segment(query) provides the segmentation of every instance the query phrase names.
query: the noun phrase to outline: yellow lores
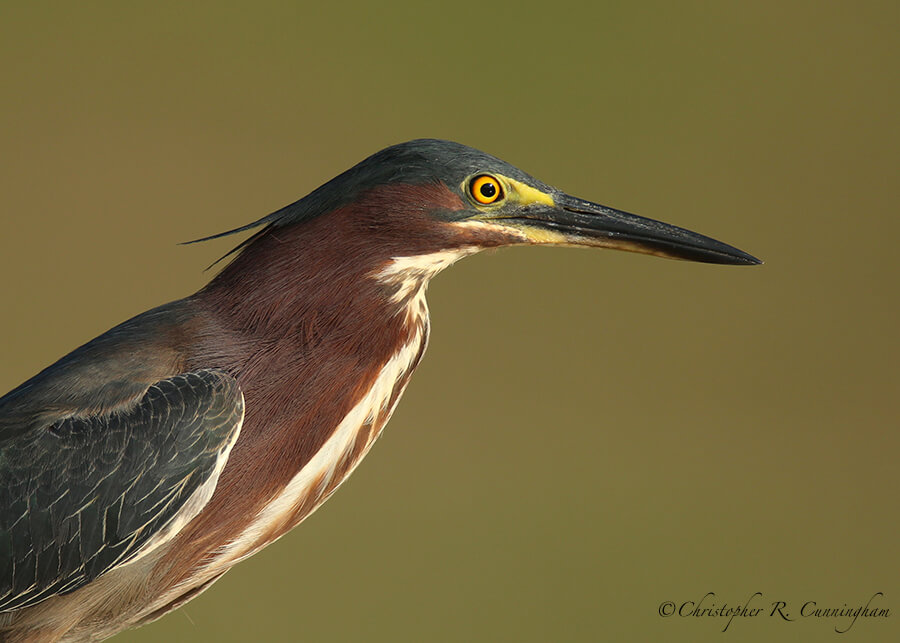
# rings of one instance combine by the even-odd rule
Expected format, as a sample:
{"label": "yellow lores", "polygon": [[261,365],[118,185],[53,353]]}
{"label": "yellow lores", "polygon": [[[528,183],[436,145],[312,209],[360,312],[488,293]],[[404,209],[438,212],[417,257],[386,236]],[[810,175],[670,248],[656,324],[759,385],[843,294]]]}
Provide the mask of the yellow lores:
{"label": "yellow lores", "polygon": [[556,204],[552,196],[525,184],[505,177],[501,177],[510,184],[510,200],[517,205],[540,204],[555,207]]}

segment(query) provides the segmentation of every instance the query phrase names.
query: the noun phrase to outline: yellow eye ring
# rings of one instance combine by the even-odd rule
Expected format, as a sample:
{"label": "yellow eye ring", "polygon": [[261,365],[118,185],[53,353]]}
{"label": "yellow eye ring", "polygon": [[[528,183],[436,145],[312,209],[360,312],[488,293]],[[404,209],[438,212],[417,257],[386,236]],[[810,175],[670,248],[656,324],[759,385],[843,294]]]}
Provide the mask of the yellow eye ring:
{"label": "yellow eye ring", "polygon": [[501,199],[503,195],[502,187],[499,181],[491,175],[481,175],[474,178],[470,184],[470,193],[473,199],[479,204],[486,205],[494,203]]}

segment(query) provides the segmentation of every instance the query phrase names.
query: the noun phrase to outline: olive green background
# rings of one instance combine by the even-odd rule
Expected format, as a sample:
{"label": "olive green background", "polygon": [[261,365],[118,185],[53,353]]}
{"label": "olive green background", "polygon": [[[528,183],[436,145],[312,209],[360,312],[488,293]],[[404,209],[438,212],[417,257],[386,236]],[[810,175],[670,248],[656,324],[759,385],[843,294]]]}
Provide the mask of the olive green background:
{"label": "olive green background", "polygon": [[[239,226],[294,200],[381,147],[422,135],[454,139],[488,151],[573,194],[690,228],[735,245],[767,261],[756,268],[709,266],[599,250],[515,248],[468,258],[435,280],[429,292],[434,330],[428,355],[378,446],[338,494],[299,529],[233,571],[187,607],[116,641],[730,641],[900,641],[900,549],[898,545],[898,195],[900,11],[896,2],[399,3],[335,5],[278,2],[16,3],[0,2],[0,296],[0,390],[6,391],[92,336],[149,307],[189,294],[210,278],[202,269],[237,242],[232,238],[184,248],[176,243]],[[698,601],[710,591],[717,605],[742,603],[755,592],[764,617],[727,619],[658,616],[662,602]],[[842,636],[847,619],[799,618],[802,603],[853,608],[878,592],[891,617],[857,623]],[[794,623],[767,616],[777,600],[785,601]]]}

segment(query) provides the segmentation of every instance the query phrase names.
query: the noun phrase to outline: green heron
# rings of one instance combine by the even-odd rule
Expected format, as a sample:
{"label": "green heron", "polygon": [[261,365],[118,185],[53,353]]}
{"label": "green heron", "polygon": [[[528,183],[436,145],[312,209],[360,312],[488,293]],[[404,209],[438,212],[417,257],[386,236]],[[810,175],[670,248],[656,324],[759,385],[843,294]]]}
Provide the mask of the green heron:
{"label": "green heron", "polygon": [[357,466],[379,436],[425,349],[430,325],[424,294],[430,278],[462,257],[489,248],[520,244],[597,246],[710,263],[756,265],[759,260],[731,246],[687,230],[572,197],[487,154],[456,143],[418,139],[382,150],[294,203],[248,225],[216,237],[258,227],[258,231],[235,249],[233,260],[200,292],[133,317],[71,352],[0,399],[0,639],[7,641],[93,641],[153,620],[197,596],[233,566],[288,532],[322,504]]}

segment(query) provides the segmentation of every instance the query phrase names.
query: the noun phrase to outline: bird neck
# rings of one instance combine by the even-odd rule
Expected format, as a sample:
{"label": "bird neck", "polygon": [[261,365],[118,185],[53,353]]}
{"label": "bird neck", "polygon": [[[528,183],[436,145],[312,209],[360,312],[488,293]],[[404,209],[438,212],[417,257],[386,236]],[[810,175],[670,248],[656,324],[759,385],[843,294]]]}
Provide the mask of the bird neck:
{"label": "bird neck", "polygon": [[[193,297],[206,324],[187,368],[216,367],[231,373],[238,381],[245,398],[246,415],[240,437],[223,472],[206,516],[232,543],[212,567],[222,569],[285,532],[315,508],[346,477],[376,439],[423,354],[427,342],[428,316],[424,293],[428,278],[450,259],[444,256],[418,261],[396,259],[379,244],[356,244],[338,220],[326,225],[325,219],[300,226],[265,232],[249,245],[209,286]],[[251,497],[244,492],[244,480],[258,480],[257,494]]]}
{"label": "bird neck", "polygon": [[[212,576],[281,534],[308,515],[351,472],[379,434],[423,354],[427,342],[428,316],[424,293],[430,276],[478,246],[476,237],[447,239],[447,227],[436,231],[415,223],[416,212],[386,212],[384,204],[369,200],[300,224],[264,230],[204,289],[192,298],[205,325],[192,349],[190,368],[222,368],[237,378],[245,399],[246,415],[242,430],[208,508],[184,538],[192,544],[205,523],[231,543],[209,567]],[[246,480],[259,481],[255,494],[246,494]],[[388,194],[374,195],[389,202],[405,202]]]}

